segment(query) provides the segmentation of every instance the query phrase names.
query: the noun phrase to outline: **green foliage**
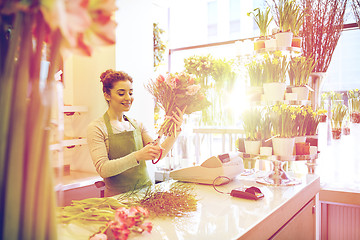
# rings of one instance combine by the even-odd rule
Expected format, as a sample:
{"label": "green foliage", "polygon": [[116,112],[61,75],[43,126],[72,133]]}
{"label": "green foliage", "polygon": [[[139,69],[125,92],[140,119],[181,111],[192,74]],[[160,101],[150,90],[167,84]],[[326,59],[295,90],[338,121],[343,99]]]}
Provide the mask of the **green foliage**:
{"label": "green foliage", "polygon": [[341,130],[343,120],[347,113],[347,108],[344,104],[340,103],[342,104],[337,104],[332,108],[332,112],[331,121],[332,128],[340,128]]}
{"label": "green foliage", "polygon": [[165,32],[163,29],[159,28],[158,23],[153,23],[153,35],[154,61],[154,67],[157,68],[161,63],[164,59],[164,54],[166,49],[166,45],[163,40],[162,42],[161,35]]}
{"label": "green foliage", "polygon": [[247,14],[249,17],[252,13],[255,22],[259,28],[261,37],[265,37],[266,36],[268,31],[268,27],[270,24],[273,18],[271,16],[269,19],[270,8],[268,7],[265,9],[267,10],[261,11],[259,7],[255,9],[251,12],[247,13]]}
{"label": "green foliage", "polygon": [[235,79],[237,74],[233,71],[233,67],[234,63],[232,60],[228,60],[224,59],[214,59],[212,64],[213,68],[213,69],[210,75],[215,81],[215,88],[219,90],[224,88],[226,86],[227,90],[231,90],[234,84]]}
{"label": "green foliage", "polygon": [[255,58],[253,59],[252,59],[250,63],[246,64],[246,68],[247,68],[250,81],[250,86],[255,87],[260,87],[262,86],[262,82],[264,66],[263,66],[262,62],[256,60],[258,59]]}
{"label": "green foliage", "polygon": [[289,63],[289,71],[290,85],[295,86],[304,86],[308,84],[309,77],[314,68],[316,64],[315,60],[313,59],[314,58],[301,56],[302,57],[297,57],[291,58],[290,62]]}
{"label": "green foliage", "polygon": [[261,119],[262,115],[260,110],[257,108],[251,108],[244,111],[241,116],[242,124],[245,133],[246,139],[251,141],[260,140],[261,132],[260,134],[261,128]]}
{"label": "green foliage", "polygon": [[263,62],[264,70],[263,74],[264,78],[264,82],[270,83],[275,82],[285,82],[286,80],[286,74],[288,70],[289,64],[287,60],[287,57],[282,55],[283,54],[279,51],[275,51],[272,55],[267,53],[263,54],[264,59]]}

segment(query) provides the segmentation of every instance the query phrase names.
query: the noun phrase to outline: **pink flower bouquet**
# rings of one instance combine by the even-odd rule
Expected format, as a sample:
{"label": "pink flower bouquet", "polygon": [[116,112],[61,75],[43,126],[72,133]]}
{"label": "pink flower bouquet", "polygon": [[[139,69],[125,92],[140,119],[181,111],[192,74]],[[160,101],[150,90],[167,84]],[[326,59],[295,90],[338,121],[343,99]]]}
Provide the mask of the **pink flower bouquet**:
{"label": "pink flower bouquet", "polygon": [[159,136],[165,135],[166,136],[176,136],[177,131],[175,122],[171,118],[174,112],[176,112],[176,107],[181,110],[185,110],[184,114],[190,114],[196,111],[199,111],[209,106],[210,102],[206,98],[204,93],[200,85],[195,83],[195,80],[192,75],[184,72],[178,73],[171,73],[166,76],[160,75],[157,77],[155,81],[151,81],[146,87],[150,93],[154,96],[155,100],[165,112],[166,117],[158,132]]}

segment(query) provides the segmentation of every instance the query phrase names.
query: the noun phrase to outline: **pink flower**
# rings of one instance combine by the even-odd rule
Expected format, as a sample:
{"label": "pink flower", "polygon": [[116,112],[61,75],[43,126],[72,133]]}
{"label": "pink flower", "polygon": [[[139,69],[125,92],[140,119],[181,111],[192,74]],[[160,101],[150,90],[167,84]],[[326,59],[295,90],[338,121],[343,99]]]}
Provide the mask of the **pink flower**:
{"label": "pink flower", "polygon": [[41,0],[41,11],[47,24],[49,29],[53,32],[59,29],[63,38],[61,49],[64,56],[70,51],[83,55],[90,56],[93,50],[93,47],[101,45],[109,45],[115,43],[115,30],[116,24],[111,17],[113,13],[116,9],[115,0]]}
{"label": "pink flower", "polygon": [[192,85],[191,85],[187,87],[186,88],[186,94],[189,95],[194,95],[200,90],[201,86],[198,84],[194,85],[196,84]]}
{"label": "pink flower", "polygon": [[140,226],[143,230],[149,232],[147,233],[151,233],[152,229],[152,227],[153,227],[151,222],[146,222],[144,223]]}
{"label": "pink flower", "polygon": [[163,75],[159,75],[156,80],[161,83],[165,81],[165,77]]}
{"label": "pink flower", "polygon": [[97,234],[91,237],[89,240],[107,240],[107,235],[103,233],[98,233],[100,234]]}

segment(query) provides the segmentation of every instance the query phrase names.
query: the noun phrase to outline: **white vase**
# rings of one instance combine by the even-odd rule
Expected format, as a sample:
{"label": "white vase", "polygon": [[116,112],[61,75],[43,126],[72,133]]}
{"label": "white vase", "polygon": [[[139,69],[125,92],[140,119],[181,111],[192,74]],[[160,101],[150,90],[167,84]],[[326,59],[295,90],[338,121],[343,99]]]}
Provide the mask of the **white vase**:
{"label": "white vase", "polygon": [[293,154],[295,143],[295,138],[276,138],[272,139],[273,143],[273,149],[274,155],[283,156],[292,156]]}
{"label": "white vase", "polygon": [[245,152],[249,154],[258,154],[260,153],[260,149],[261,141],[252,141],[246,140],[244,141],[245,147]]}
{"label": "white vase", "polygon": [[322,87],[326,78],[326,72],[314,72],[310,74],[309,85],[309,86],[315,91],[311,92],[311,97],[312,109],[317,109],[319,105],[320,101]]}
{"label": "white vase", "polygon": [[297,100],[308,100],[309,96],[309,89],[305,86],[302,86],[298,87],[293,87],[291,88],[293,93],[297,93]]}
{"label": "white vase", "polygon": [[276,41],[277,48],[278,47],[291,47],[292,43],[293,33],[291,32],[280,32],[275,35]]}
{"label": "white vase", "polygon": [[267,101],[275,101],[284,100],[284,98],[286,90],[286,85],[285,83],[275,82],[273,83],[265,83],[263,84],[264,94],[264,100]]}
{"label": "white vase", "polygon": [[265,40],[265,49],[270,50],[276,48],[277,44],[276,43],[276,39],[272,38]]}
{"label": "white vase", "polygon": [[294,101],[298,99],[297,97],[297,93],[285,93],[285,100]]}
{"label": "white vase", "polygon": [[295,143],[307,142],[306,141],[306,136],[295,136]]}

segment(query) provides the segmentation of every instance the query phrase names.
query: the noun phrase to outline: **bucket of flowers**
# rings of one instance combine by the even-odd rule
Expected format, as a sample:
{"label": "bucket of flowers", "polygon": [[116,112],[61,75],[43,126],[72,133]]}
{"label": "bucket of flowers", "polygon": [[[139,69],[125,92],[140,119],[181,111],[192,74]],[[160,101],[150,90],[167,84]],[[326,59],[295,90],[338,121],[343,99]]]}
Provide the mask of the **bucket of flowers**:
{"label": "bucket of flowers", "polygon": [[343,121],[347,113],[347,108],[344,104],[340,103],[341,104],[337,104],[332,108],[331,123],[332,131],[332,135],[333,139],[339,139],[341,138],[342,128]]}
{"label": "bucket of flowers", "polygon": [[360,123],[360,91],[359,89],[355,89],[353,90],[349,90],[347,94],[348,94],[349,107],[350,113],[350,121],[353,123]]}

